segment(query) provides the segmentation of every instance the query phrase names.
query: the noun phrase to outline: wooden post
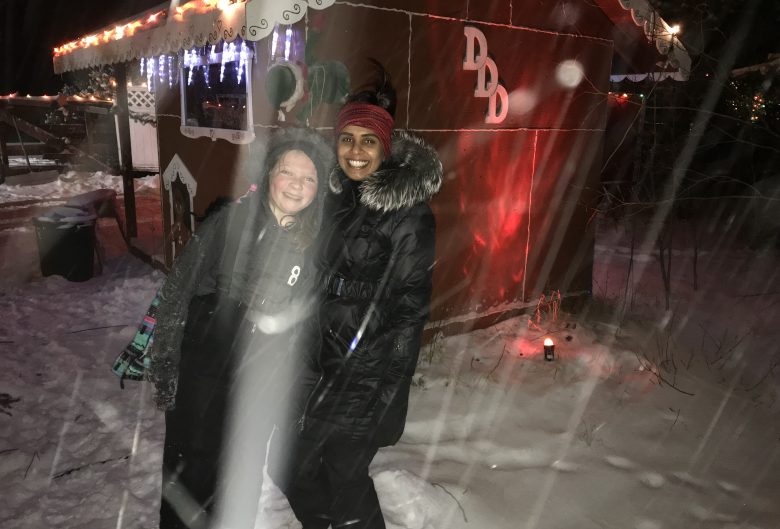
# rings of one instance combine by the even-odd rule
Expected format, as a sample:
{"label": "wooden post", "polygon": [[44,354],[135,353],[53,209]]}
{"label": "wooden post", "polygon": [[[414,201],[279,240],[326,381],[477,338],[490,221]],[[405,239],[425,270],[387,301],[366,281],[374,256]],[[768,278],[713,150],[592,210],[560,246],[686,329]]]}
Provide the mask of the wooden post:
{"label": "wooden post", "polygon": [[137,236],[136,209],[134,190],[134,183],[132,175],[133,167],[132,161],[128,106],[127,101],[127,79],[125,63],[118,63],[115,67],[115,76],[117,85],[116,94],[116,105],[117,111],[115,116],[117,128],[117,136],[119,144],[120,156],[119,163],[123,181],[126,233],[128,240]]}
{"label": "wooden post", "polygon": [[0,123],[0,184],[3,184],[9,175],[9,159],[6,139],[5,135],[9,128]]}
{"label": "wooden post", "polygon": [[91,153],[95,153],[93,139],[92,122],[96,121],[95,120],[95,116],[85,111],[84,116],[84,127],[85,133],[86,151]]}

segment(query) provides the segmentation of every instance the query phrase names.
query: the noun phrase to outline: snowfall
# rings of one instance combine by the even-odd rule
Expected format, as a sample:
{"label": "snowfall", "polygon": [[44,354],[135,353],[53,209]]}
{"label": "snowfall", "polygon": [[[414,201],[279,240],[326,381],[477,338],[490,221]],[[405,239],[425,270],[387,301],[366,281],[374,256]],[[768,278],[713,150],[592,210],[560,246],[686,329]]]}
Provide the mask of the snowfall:
{"label": "snowfall", "polygon": [[[748,251],[719,229],[706,236],[698,255],[698,289],[693,290],[691,248],[682,225],[673,256],[672,305],[666,311],[658,259],[651,246],[631,254],[628,235],[618,223],[599,221],[593,284],[594,303],[581,313],[567,314],[547,304],[536,318],[532,303],[529,314],[462,335],[437,336],[421,350],[406,430],[397,446],[381,449],[370,469],[389,528],[670,529],[780,529],[780,387],[778,253]],[[80,175],[70,173],[53,182],[26,186],[0,185],[0,268],[0,498],[1,528],[153,529],[158,525],[164,416],[153,407],[149,383],[127,381],[123,390],[109,366],[130,339],[164,274],[123,251],[107,257],[102,272],[86,282],[70,282],[59,276],[41,277],[33,225],[28,219],[6,220],[19,204],[59,205],[63,199],[98,188],[121,189],[121,178],[99,173]],[[266,479],[255,528],[299,528],[282,494]],[[545,362],[542,341],[548,336],[555,341],[555,360]],[[158,186],[152,176],[139,185]]]}

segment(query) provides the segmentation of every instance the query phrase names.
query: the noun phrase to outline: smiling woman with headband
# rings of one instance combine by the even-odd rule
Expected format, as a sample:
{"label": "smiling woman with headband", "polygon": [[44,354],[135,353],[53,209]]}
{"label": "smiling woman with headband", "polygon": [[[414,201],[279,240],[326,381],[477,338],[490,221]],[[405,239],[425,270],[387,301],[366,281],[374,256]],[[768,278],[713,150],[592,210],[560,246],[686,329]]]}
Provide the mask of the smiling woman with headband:
{"label": "smiling woman with headband", "polygon": [[305,529],[349,527],[353,529],[386,527],[368,468],[379,447],[395,444],[404,430],[410,383],[417,361],[423,327],[428,317],[435,242],[435,220],[428,203],[441,186],[442,168],[436,152],[421,139],[405,131],[393,131],[395,95],[383,68],[377,87],[352,95],[338,114],[335,130],[338,165],[329,177],[332,195],[326,215],[328,225],[323,228],[318,259],[324,293],[314,331],[311,366],[320,375],[305,406],[289,469],[272,466],[281,458],[271,458],[271,475],[287,495],[293,510]]}

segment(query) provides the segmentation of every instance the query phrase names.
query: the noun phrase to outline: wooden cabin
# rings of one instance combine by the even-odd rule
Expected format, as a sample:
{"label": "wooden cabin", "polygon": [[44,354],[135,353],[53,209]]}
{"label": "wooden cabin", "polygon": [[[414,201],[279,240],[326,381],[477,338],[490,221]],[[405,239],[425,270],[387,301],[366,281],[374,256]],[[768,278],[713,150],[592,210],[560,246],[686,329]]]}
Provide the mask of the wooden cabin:
{"label": "wooden cabin", "polygon": [[[564,299],[590,294],[594,243],[593,212],[599,183],[611,76],[687,76],[691,61],[672,29],[644,0],[368,0],[358,3],[329,0],[237,1],[195,0],[172,7],[167,3],[54,50],[55,72],[111,64],[118,80],[118,105],[126,106],[126,83],[153,92],[166,243],[164,262],[170,266],[195,226],[192,213],[201,214],[217,195],[242,195],[268,131],[290,123],[307,123],[328,136],[345,93],[367,83],[374,69],[368,58],[379,60],[392,75],[398,94],[396,125],[416,132],[438,148],[445,168],[445,182],[433,205],[438,224],[433,317],[436,326],[484,324],[535,305],[542,294],[560,292]],[[123,159],[132,167],[130,149],[124,148]]]}

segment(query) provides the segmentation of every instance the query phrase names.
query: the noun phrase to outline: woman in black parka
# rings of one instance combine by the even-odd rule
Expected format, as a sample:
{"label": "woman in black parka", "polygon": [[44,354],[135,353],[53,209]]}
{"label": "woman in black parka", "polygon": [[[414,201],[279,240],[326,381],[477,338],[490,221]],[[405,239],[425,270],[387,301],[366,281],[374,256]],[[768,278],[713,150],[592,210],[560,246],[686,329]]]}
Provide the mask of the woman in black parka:
{"label": "woman in black parka", "polygon": [[320,227],[327,176],[333,160],[331,148],[314,130],[291,128],[274,132],[268,142],[263,169],[247,195],[207,216],[177,259],[160,292],[154,339],[150,348],[151,364],[148,377],[154,383],[157,403],[166,413],[160,529],[224,527],[252,529],[255,520],[268,438],[274,425],[286,420],[285,404],[294,397],[296,366],[290,353],[298,325],[311,305],[311,269],[306,254]]}
{"label": "woman in black parka", "polygon": [[385,527],[368,467],[379,447],[395,444],[404,430],[411,379],[416,366],[423,327],[428,317],[435,244],[435,220],[428,203],[441,186],[442,168],[436,152],[419,138],[405,131],[392,131],[395,96],[384,72],[379,87],[353,95],[339,112],[335,129],[338,165],[329,179],[334,194],[328,205],[317,261],[325,292],[316,324],[315,367],[322,373],[307,402],[295,450],[289,460],[295,467],[285,470],[271,467],[272,476],[286,494],[295,513],[305,529],[348,527],[354,529]]}

